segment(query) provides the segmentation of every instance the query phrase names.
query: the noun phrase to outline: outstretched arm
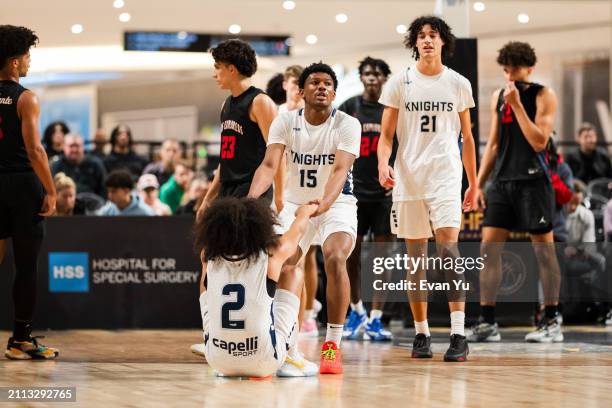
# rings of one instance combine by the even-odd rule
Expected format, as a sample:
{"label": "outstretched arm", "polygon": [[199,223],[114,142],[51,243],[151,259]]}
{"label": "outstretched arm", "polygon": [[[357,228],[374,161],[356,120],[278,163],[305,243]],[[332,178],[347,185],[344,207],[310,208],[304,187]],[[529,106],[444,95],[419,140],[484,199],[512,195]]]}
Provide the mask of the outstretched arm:
{"label": "outstretched arm", "polygon": [[277,282],[283,265],[287,259],[294,255],[298,247],[299,242],[306,231],[309,220],[313,215],[317,208],[317,204],[307,204],[299,206],[295,213],[295,219],[287,232],[281,236],[277,247],[272,250],[268,272],[268,277]]}
{"label": "outstretched arm", "polygon": [[285,147],[283,144],[273,143],[275,144],[268,145],[264,159],[256,171],[248,193],[248,197],[257,198],[267,191],[271,185],[277,173],[280,162],[281,163]]}
{"label": "outstretched arm", "polygon": [[[276,117],[278,112],[276,106],[270,97],[264,94],[260,94],[254,99],[252,107],[252,114],[261,131],[265,141],[267,143],[271,125],[273,121]],[[282,208],[282,202],[286,169],[285,165],[279,165],[274,175],[274,200],[279,213]]]}
{"label": "outstretched arm", "polygon": [[327,211],[336,200],[341,192],[347,179],[348,174],[356,158],[356,156],[351,153],[346,152],[342,150],[336,150],[334,165],[329,178],[325,186],[323,197],[319,200],[318,207],[313,217],[315,217]]}

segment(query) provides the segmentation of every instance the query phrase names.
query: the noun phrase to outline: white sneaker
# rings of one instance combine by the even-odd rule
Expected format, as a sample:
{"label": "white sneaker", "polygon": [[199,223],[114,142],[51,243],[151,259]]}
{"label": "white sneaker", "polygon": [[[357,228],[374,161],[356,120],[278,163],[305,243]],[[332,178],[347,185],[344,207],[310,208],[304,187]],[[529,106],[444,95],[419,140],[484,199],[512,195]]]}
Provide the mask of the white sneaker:
{"label": "white sneaker", "polygon": [[190,348],[191,352],[197,355],[205,358],[205,354],[204,352],[205,348],[205,344],[203,343],[197,343],[199,344],[194,344],[190,346]]}
{"label": "white sneaker", "polygon": [[474,325],[466,330],[466,335],[468,342],[497,342],[501,341],[501,336],[499,332],[497,323],[492,324],[480,321]]}
{"label": "white sneaker", "polygon": [[564,338],[561,328],[561,320],[559,316],[558,316],[548,321],[545,325],[541,326],[534,331],[529,333],[525,337],[525,342],[546,343],[552,343],[563,342]]}
{"label": "white sneaker", "polygon": [[315,364],[305,359],[304,356],[299,353],[299,355],[293,357],[287,356],[283,366],[277,370],[276,375],[279,377],[308,377],[317,375],[319,371],[319,367]]}

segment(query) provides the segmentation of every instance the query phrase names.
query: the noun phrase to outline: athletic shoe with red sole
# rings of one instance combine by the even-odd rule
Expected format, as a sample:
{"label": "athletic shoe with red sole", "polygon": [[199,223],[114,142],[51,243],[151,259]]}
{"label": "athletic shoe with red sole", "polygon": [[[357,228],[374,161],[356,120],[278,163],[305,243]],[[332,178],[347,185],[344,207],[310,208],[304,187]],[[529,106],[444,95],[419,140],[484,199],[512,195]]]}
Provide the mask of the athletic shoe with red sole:
{"label": "athletic shoe with red sole", "polygon": [[337,346],[335,342],[330,340],[325,342],[322,346],[321,353],[321,357],[319,371],[320,374],[343,374],[342,358],[341,349]]}

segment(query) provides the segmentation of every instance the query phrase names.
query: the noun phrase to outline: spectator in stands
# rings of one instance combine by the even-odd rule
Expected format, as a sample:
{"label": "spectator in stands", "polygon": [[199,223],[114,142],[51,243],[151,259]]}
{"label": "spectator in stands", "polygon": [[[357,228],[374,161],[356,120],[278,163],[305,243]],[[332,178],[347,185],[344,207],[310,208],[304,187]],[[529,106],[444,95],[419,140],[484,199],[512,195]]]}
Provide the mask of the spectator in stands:
{"label": "spectator in stands", "polygon": [[119,125],[113,129],[110,139],[111,147],[111,152],[104,160],[104,165],[109,173],[115,170],[124,169],[128,171],[132,176],[133,180],[137,180],[142,173],[147,161],[142,157],[136,154],[132,149],[133,141],[131,130],[126,125]]}
{"label": "spectator in stands", "polygon": [[184,162],[180,161],[175,164],[175,170],[173,176],[160,188],[160,200],[171,208],[172,212],[175,213],[181,202],[183,195],[188,189],[193,177],[193,172],[189,166]]}
{"label": "spectator in stands", "polygon": [[151,174],[155,175],[160,185],[165,184],[170,178],[173,175],[175,163],[181,158],[181,149],[179,143],[175,140],[170,139],[163,142],[160,151],[160,160],[149,164],[145,167],[144,172],[146,174]]}
{"label": "spectator in stands", "polygon": [[595,234],[595,219],[593,213],[581,204],[586,192],[586,185],[578,180],[574,180],[574,194],[568,205],[567,229],[568,231],[568,244],[564,251],[566,259],[567,270],[569,274],[582,276],[585,275],[588,279],[591,288],[598,290],[604,278],[605,266],[605,257],[601,254],[597,252]]}
{"label": "spectator in stands", "polygon": [[48,158],[50,163],[54,162],[63,153],[64,141],[65,136],[71,132],[68,127],[63,121],[56,121],[47,126],[44,132],[43,141]]}
{"label": "spectator in stands", "polygon": [[61,172],[65,174],[75,182],[79,193],[84,192],[93,193],[101,197],[105,197],[104,181],[106,174],[104,167],[100,161],[92,156],[85,156],[83,140],[81,136],[74,134],[68,134],[64,139],[64,154],[50,166],[54,176]]}
{"label": "spectator in stands", "polygon": [[157,178],[151,174],[144,174],[138,179],[137,188],[138,192],[142,200],[154,211],[155,215],[164,216],[172,215],[172,212],[169,206],[163,203],[159,199],[159,184]]}
{"label": "spectator in stands", "polygon": [[57,194],[56,211],[55,216],[64,216],[81,215],[85,214],[85,209],[83,205],[77,205],[76,190],[76,185],[72,179],[60,172],[61,173],[56,174],[54,178]]}
{"label": "spectator in stands", "polygon": [[553,217],[553,233],[555,242],[567,242],[566,205],[571,199],[573,195],[573,178],[571,169],[567,163],[563,160],[563,157],[559,151],[553,138],[550,137],[547,147],[546,152],[550,166],[550,173],[555,199],[555,211]]}
{"label": "spectator in stands", "polygon": [[200,203],[201,199],[206,195],[208,189],[209,183],[208,179],[204,176],[200,176],[195,178],[192,182],[189,188],[187,195],[188,199],[187,203],[181,206],[177,209],[176,214],[188,214],[195,215]]}
{"label": "spectator in stands", "polygon": [[104,216],[155,216],[154,211],[147,205],[144,202],[137,193],[133,191],[134,187],[132,176],[127,170],[115,170],[108,175],[105,184],[109,202],[97,211],[97,215]]}
{"label": "spectator in stands", "polygon": [[595,127],[589,123],[583,123],[578,130],[576,138],[579,145],[578,151],[566,155],[566,160],[572,170],[574,177],[582,181],[587,184],[593,180],[599,178],[612,178],[612,165],[609,156],[605,150],[596,146],[597,140],[597,135]]}
{"label": "spectator in stands", "polygon": [[108,142],[107,138],[106,133],[104,129],[98,128],[95,133],[93,137],[93,147],[89,153],[93,156],[96,157],[102,161],[107,157],[105,150],[105,148]]}

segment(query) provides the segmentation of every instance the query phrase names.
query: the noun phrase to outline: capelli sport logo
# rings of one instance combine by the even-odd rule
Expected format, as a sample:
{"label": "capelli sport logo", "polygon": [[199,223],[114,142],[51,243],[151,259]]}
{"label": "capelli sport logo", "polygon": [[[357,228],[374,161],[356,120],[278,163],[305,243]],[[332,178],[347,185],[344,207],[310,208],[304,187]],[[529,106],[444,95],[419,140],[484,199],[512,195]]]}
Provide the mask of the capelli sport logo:
{"label": "capelli sport logo", "polygon": [[67,292],[89,292],[89,260],[88,253],[84,252],[49,252],[49,291],[58,293]]}

